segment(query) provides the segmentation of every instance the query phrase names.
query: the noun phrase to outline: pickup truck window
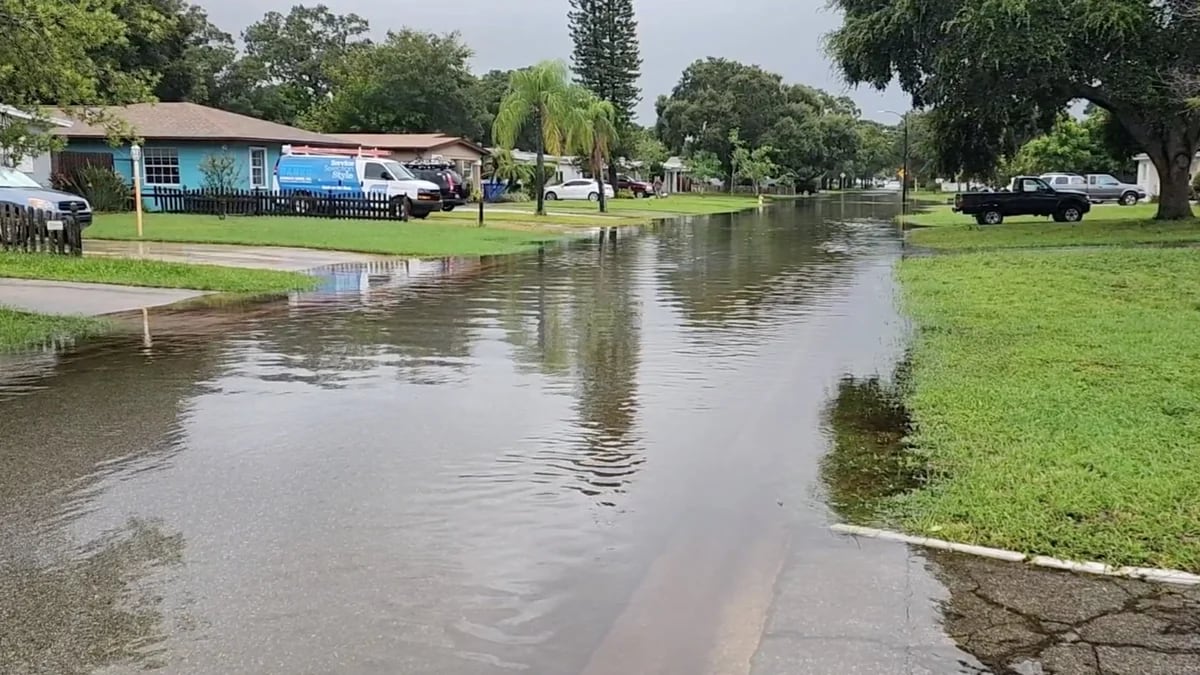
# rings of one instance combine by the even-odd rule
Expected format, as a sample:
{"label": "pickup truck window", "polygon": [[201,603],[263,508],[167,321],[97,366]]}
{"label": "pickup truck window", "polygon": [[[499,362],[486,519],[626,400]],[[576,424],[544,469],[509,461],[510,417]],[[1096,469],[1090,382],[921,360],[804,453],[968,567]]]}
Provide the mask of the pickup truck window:
{"label": "pickup truck window", "polygon": [[1112,186],[1119,185],[1119,181],[1113,177],[1108,175],[1095,176],[1095,180],[1098,185],[1107,186]]}
{"label": "pickup truck window", "polygon": [[1017,184],[1017,191],[1025,193],[1044,191],[1051,191],[1051,188],[1043,180],[1036,178],[1024,178]]}

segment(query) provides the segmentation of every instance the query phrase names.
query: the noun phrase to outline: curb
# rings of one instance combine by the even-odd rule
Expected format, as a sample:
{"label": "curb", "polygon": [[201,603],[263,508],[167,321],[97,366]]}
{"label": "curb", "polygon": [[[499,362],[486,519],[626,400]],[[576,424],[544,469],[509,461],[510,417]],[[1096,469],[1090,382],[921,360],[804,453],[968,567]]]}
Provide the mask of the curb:
{"label": "curb", "polygon": [[930,538],[908,535],[898,532],[846,524],[834,524],[830,529],[835,533],[897,542],[1011,562],[1023,562],[1039,567],[1104,576],[1127,578],[1155,582],[1182,585],[1200,585],[1200,575],[1177,570],[1141,567],[1114,567],[1098,562],[1081,562],[1065,560],[1044,556],[1031,556],[1015,551],[965,544]]}

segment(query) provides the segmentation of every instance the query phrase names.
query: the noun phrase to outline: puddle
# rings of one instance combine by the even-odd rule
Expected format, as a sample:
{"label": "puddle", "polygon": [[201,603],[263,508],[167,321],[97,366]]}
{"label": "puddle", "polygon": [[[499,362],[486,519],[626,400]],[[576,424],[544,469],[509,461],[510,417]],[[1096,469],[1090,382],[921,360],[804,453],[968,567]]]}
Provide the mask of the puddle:
{"label": "puddle", "polygon": [[910,420],[893,385],[875,376],[867,378],[845,377],[839,382],[836,395],[828,407],[826,421],[832,440],[832,448],[822,462],[822,477],[826,487],[830,506],[843,518],[856,523],[870,523],[879,521],[880,510],[889,498],[916,489],[923,483],[924,473],[919,459],[907,450],[904,440],[910,428]]}

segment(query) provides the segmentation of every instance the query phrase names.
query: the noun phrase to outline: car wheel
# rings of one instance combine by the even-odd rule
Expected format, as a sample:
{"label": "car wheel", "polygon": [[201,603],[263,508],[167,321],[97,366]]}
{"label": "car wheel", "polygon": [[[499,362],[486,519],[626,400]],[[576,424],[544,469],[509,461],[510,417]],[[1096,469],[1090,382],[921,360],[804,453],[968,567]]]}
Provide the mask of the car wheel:
{"label": "car wheel", "polygon": [[593,192],[588,194],[588,201],[594,202],[599,200],[599,194],[595,192]]}
{"label": "car wheel", "polygon": [[454,211],[455,205],[444,205],[443,207],[443,211],[448,212]]}
{"label": "car wheel", "polygon": [[398,219],[402,221],[407,221],[411,215],[412,212],[410,200],[406,197],[395,197],[390,201],[391,213],[392,218]]}
{"label": "car wheel", "polygon": [[1003,216],[1001,212],[994,210],[988,210],[981,214],[982,219],[981,224],[996,225],[1003,223]]}
{"label": "car wheel", "polygon": [[291,207],[293,212],[299,215],[303,215],[309,213],[312,209],[313,203],[312,196],[306,192],[301,192],[294,195],[291,202]]}
{"label": "car wheel", "polygon": [[1120,197],[1119,204],[1123,206],[1129,206],[1134,205],[1139,201],[1139,197],[1136,193],[1132,192],[1127,192]]}
{"label": "car wheel", "polygon": [[413,214],[413,218],[414,217],[418,219],[423,220],[428,218],[430,214],[429,212],[423,212],[425,213],[417,214]]}
{"label": "car wheel", "polygon": [[1082,212],[1077,206],[1068,206],[1061,209],[1058,214],[1062,218],[1061,222],[1071,222],[1069,223],[1079,222],[1082,218]]}
{"label": "car wheel", "polygon": [[545,200],[552,201],[556,201],[558,198],[556,192],[549,192],[545,193]]}

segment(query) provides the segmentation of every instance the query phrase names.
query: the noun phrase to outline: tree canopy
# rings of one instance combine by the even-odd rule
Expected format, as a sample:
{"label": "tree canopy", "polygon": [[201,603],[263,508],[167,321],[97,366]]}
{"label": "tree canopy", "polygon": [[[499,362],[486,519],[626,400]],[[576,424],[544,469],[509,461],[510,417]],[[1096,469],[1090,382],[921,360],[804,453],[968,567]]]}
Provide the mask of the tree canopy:
{"label": "tree canopy", "polygon": [[941,139],[939,157],[943,170],[983,174],[1039,131],[1048,131],[1071,100],[1084,99],[1109,112],[1154,162],[1162,178],[1159,218],[1189,217],[1188,190],[1190,164],[1200,142],[1200,111],[1193,104],[1200,91],[1200,31],[1200,13],[1195,0],[960,0],[956,2],[880,2],[876,0],[834,0],[833,5],[845,14],[844,25],[830,36],[830,50],[849,81],[885,88],[895,77],[917,107],[932,107],[929,121]]}

